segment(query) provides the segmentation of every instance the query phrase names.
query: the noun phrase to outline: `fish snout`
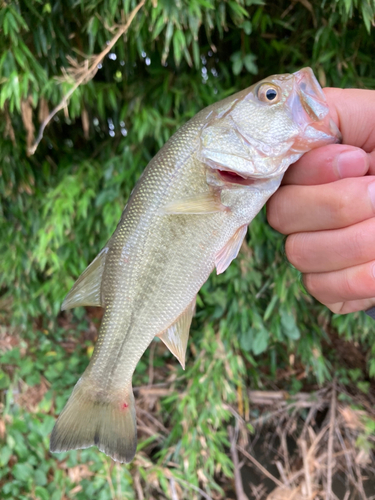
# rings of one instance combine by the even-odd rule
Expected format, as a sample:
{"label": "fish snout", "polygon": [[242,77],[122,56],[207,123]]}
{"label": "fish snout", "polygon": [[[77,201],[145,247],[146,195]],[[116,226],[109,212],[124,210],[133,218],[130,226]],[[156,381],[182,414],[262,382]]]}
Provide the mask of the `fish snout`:
{"label": "fish snout", "polygon": [[319,146],[336,142],[341,142],[341,134],[335,123],[329,115],[329,107],[324,93],[311,68],[304,68],[293,74],[294,80],[294,88],[288,100],[288,103],[293,119],[298,125],[302,134],[297,143],[308,143],[310,150],[312,143],[314,148]]}
{"label": "fish snout", "polygon": [[320,121],[328,114],[329,110],[323,91],[311,68],[304,68],[293,74],[294,76],[295,90],[299,96],[302,106],[310,118],[315,121]]}

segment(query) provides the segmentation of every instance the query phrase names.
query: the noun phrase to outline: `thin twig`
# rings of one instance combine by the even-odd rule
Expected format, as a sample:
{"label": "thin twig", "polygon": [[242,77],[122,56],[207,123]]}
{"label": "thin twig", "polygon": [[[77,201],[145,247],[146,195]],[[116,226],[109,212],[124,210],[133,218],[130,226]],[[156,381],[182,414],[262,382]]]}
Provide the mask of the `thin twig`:
{"label": "thin twig", "polygon": [[327,471],[327,481],[326,500],[331,500],[332,494],[332,466],[333,444],[334,430],[335,426],[336,414],[336,383],[334,379],[332,386],[331,402],[330,413],[329,434],[328,443]]}
{"label": "thin twig", "polygon": [[303,439],[302,438],[300,442],[301,446],[302,454],[304,470],[306,485],[308,498],[312,498],[312,488],[310,472],[309,467],[309,463],[307,449],[307,444],[305,440]]}
{"label": "thin twig", "polygon": [[168,435],[169,433],[168,429],[160,422],[150,413],[142,408],[137,408],[137,412],[139,412],[148,417],[155,425],[157,427],[165,434]]}
{"label": "thin twig", "polygon": [[280,476],[284,482],[287,487],[290,487],[289,481],[286,475],[283,467],[281,462],[280,461],[276,461],[275,464],[279,472]]}
{"label": "thin twig", "polygon": [[289,476],[291,472],[291,468],[290,466],[288,449],[287,444],[286,433],[285,431],[281,433],[281,446],[283,453],[284,462],[286,469],[288,477]]}
{"label": "thin twig", "polygon": [[[106,460],[105,462],[106,478],[106,479],[108,483],[111,495],[112,500],[116,500],[116,495],[112,480],[111,475],[111,469],[110,462]],[[114,463],[113,461],[112,464]]]}
{"label": "thin twig", "polygon": [[275,477],[253,457],[244,449],[241,446],[237,445],[237,449],[246,457],[257,467],[258,467],[260,471],[270,479],[278,486],[285,489],[285,485]]}
{"label": "thin twig", "polygon": [[122,496],[121,479],[121,467],[119,463],[117,461],[116,463],[116,473],[117,491],[117,500],[122,500]]}
{"label": "thin twig", "polygon": [[153,385],[154,373],[154,362],[153,364],[155,350],[157,344],[154,342],[153,342],[150,347],[149,356],[149,379],[148,386],[152,386]]}
{"label": "thin twig", "polygon": [[362,500],[368,500],[366,494],[364,490],[363,482],[361,472],[359,465],[355,462],[354,462],[357,478],[357,484],[358,492],[360,493]]}
{"label": "thin twig", "polygon": [[173,479],[171,476],[170,480],[171,498],[171,500],[179,500],[176,489],[174,477]]}
{"label": "thin twig", "polygon": [[[347,448],[340,430],[337,426],[336,431],[336,433],[339,441],[344,452],[345,462],[346,460],[347,472],[351,477],[354,483],[355,483],[355,477],[353,471],[353,467],[352,454]],[[346,475],[346,479],[349,480],[347,473]]]}
{"label": "thin twig", "polygon": [[237,438],[236,434],[231,426],[228,426],[228,430],[230,441],[230,450],[234,468],[235,491],[236,491],[237,500],[248,500],[248,498],[244,491],[243,486],[239,463],[238,455],[236,445]]}
{"label": "thin twig", "polygon": [[213,500],[211,496],[210,496],[206,493],[200,488],[176,476],[173,476],[175,480],[186,487],[190,488],[194,490],[200,494],[201,496],[207,500]]}
{"label": "thin twig", "polygon": [[133,478],[134,486],[137,493],[138,499],[139,500],[144,500],[144,496],[142,486],[140,480],[140,475],[138,471],[137,469],[137,471]]}
{"label": "thin twig", "polygon": [[108,44],[105,49],[94,58],[90,64],[87,64],[87,68],[77,80],[73,86],[67,93],[60,102],[49,114],[43,122],[40,127],[38,135],[33,145],[29,149],[28,151],[30,155],[34,154],[41,140],[42,140],[44,131],[46,127],[55,115],[61,110],[66,107],[71,96],[80,85],[84,82],[86,83],[93,78],[97,70],[98,65],[109,52],[121,36],[125,34],[134,18],[137,13],[145,3],[145,0],[141,0],[141,1],[130,14],[126,23],[120,27],[117,33]]}
{"label": "thin twig", "polygon": [[348,500],[349,497],[351,492],[349,491],[351,490],[347,490],[346,492],[343,500]]}

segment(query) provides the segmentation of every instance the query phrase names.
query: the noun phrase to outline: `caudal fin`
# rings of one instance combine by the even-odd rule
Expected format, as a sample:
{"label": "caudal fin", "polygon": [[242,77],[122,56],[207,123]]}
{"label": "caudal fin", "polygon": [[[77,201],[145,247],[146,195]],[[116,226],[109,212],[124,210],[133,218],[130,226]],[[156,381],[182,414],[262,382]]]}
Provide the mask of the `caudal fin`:
{"label": "caudal fin", "polygon": [[50,452],[61,452],[73,449],[81,449],[96,445],[100,450],[116,461],[129,463],[134,457],[137,445],[137,435],[134,399],[131,387],[126,398],[118,401],[100,400],[92,396],[81,379],[77,384],[65,407],[59,417],[51,434],[50,447]]}

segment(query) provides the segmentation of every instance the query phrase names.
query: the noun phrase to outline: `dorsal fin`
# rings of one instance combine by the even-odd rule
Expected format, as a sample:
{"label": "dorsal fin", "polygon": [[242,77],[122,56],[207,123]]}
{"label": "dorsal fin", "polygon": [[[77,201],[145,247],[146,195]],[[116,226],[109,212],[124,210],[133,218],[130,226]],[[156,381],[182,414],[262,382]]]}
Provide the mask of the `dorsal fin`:
{"label": "dorsal fin", "polygon": [[61,307],[61,311],[80,306],[92,306],[105,307],[101,296],[101,284],[103,272],[105,265],[106,255],[108,251],[108,247],[105,247],[81,275],[65,298]]}
{"label": "dorsal fin", "polygon": [[190,327],[195,309],[196,297],[193,300],[173,324],[165,331],[157,335],[161,339],[171,352],[179,361],[183,369],[185,369],[185,359]]}

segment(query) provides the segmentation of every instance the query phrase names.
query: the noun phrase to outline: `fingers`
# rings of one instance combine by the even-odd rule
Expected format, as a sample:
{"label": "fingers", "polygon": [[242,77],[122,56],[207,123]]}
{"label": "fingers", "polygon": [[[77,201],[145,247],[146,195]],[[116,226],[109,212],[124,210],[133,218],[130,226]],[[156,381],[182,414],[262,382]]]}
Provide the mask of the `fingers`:
{"label": "fingers", "polygon": [[349,89],[325,88],[324,91],[330,110],[331,116],[338,126],[343,136],[343,143],[359,147],[369,153],[375,150],[375,136],[373,131],[375,130],[375,93],[373,90]]}
{"label": "fingers", "polygon": [[297,162],[289,167],[282,181],[283,184],[312,185],[318,185],[327,183],[349,177],[357,177],[365,175],[368,171],[369,167],[369,155],[361,149],[351,146],[339,144],[333,144],[316,149],[307,153]]}
{"label": "fingers", "polygon": [[343,144],[349,144],[360,148],[369,153],[369,173],[375,175],[375,92],[372,90],[327,88],[324,91],[330,110],[330,114],[338,126],[343,136]]}
{"label": "fingers", "polygon": [[[367,301],[365,307],[371,307],[374,301],[375,295],[375,260],[367,263],[337,271],[325,273],[312,273],[303,275],[303,282],[308,292],[318,300],[324,304],[338,308],[338,304],[343,304],[348,302],[363,301]],[[338,313],[344,311],[334,311]]]}
{"label": "fingers", "polygon": [[339,270],[356,265],[365,263],[374,259],[375,255],[375,217],[340,230],[334,230],[298,233],[288,236],[285,243],[285,250],[288,260],[298,269],[304,273],[321,273]]}
{"label": "fingers", "polygon": [[267,203],[267,215],[270,225],[280,232],[291,235],[286,239],[286,255],[295,267],[304,273],[303,278],[307,291],[335,313],[347,313],[375,306],[375,175],[375,91],[324,89],[331,115],[343,135],[343,143],[316,149],[306,154],[294,165],[289,168],[283,179],[283,185]]}
{"label": "fingers", "polygon": [[300,186],[288,185],[281,188],[272,196],[267,205],[267,217],[271,227],[284,234],[289,234],[300,232],[318,231],[342,228],[366,220],[375,216],[375,176],[367,176],[362,178],[352,179],[346,179],[319,186]]}
{"label": "fingers", "polygon": [[337,314],[346,314],[358,311],[365,311],[375,306],[375,296],[374,298],[349,301],[330,304],[325,304],[331,311]]}

